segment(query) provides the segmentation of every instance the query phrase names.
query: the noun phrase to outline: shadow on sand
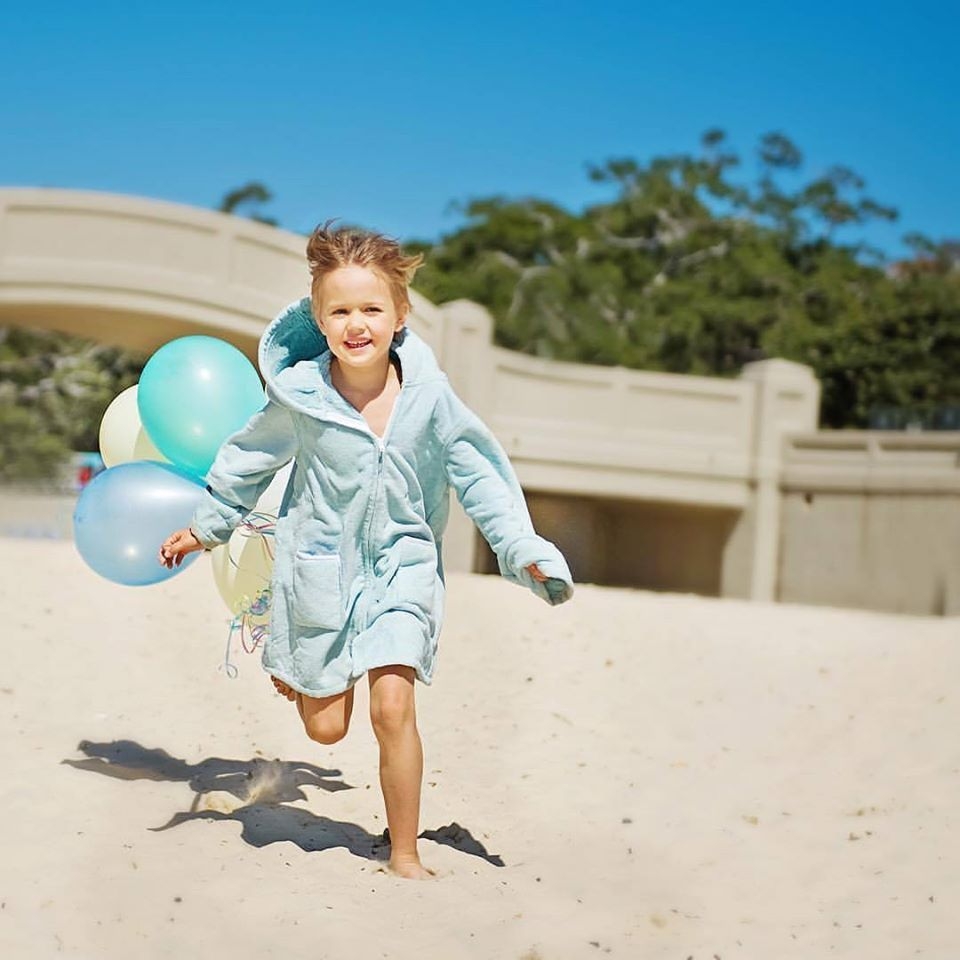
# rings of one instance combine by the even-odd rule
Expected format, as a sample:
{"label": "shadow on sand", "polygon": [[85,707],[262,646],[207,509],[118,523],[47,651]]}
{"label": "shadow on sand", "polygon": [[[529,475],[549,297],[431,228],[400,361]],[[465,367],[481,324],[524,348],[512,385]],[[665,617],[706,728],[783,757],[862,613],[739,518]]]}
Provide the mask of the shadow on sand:
{"label": "shadow on sand", "polygon": [[[64,759],[64,764],[118,779],[186,782],[195,795],[189,810],[176,813],[165,825],[151,829],[161,832],[192,820],[235,821],[242,825],[242,839],[256,847],[288,840],[308,852],[342,847],[362,859],[382,861],[389,859],[389,832],[375,836],[357,824],[334,820],[286,803],[308,799],[303,787],[313,787],[329,792],[354,789],[340,778],[342,772],[301,762],[262,759],[234,760],[213,757],[191,764],[160,749],[149,749],[129,739],[97,743],[84,740],[77,746],[87,759]],[[419,837],[441,843],[497,866],[505,865],[499,855],[492,855],[464,828],[453,822],[434,830],[424,830]]]}

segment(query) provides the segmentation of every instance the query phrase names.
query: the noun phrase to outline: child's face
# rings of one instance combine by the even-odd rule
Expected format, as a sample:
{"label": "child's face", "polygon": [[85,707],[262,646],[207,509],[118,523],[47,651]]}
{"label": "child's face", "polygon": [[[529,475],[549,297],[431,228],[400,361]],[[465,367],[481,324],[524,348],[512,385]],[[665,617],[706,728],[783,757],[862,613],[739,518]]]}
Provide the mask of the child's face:
{"label": "child's face", "polygon": [[387,282],[374,269],[354,264],[331,271],[321,280],[318,326],[327,339],[331,351],[340,363],[350,369],[369,369],[388,364],[390,347],[395,333],[401,329],[405,321],[405,314],[398,313]]}

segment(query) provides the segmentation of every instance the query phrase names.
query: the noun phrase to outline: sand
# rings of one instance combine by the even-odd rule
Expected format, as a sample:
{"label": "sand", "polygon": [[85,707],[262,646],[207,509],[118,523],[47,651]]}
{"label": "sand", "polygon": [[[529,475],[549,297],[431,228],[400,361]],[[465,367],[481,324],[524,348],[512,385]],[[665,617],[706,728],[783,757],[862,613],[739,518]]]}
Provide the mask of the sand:
{"label": "sand", "polygon": [[960,621],[667,595],[582,585],[572,602],[556,609],[498,578],[452,574],[438,670],[432,687],[418,686],[418,712],[425,749],[421,856],[440,876],[427,884],[400,880],[381,871],[383,815],[365,685],[359,686],[353,728],[344,742],[328,747],[306,740],[293,705],[275,694],[255,655],[234,654],[240,676],[230,680],[220,668],[229,617],[215,590],[207,556],[162,586],[125,589],[88,571],[69,542],[0,539],[0,580],[5,624],[0,698],[4,735],[0,748],[0,956],[7,958],[247,957],[322,958],[637,958],[666,960],[957,957],[960,951],[957,803],[960,792]]}

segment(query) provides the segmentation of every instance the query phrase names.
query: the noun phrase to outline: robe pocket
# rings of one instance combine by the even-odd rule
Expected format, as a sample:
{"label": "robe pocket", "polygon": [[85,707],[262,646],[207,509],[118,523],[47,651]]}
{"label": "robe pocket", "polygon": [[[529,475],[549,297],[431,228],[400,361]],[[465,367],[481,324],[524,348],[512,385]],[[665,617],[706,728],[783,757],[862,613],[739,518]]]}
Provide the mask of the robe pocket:
{"label": "robe pocket", "polygon": [[343,623],[340,579],[341,569],[339,556],[334,554],[312,554],[299,550],[295,555],[293,569],[293,620],[303,626],[331,629],[339,629]]}

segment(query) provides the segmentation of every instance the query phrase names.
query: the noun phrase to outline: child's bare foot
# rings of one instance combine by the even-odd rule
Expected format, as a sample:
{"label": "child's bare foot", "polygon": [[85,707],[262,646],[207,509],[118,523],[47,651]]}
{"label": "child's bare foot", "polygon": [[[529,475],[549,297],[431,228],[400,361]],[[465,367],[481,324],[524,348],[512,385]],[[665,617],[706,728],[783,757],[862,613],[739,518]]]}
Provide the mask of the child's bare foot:
{"label": "child's bare foot", "polygon": [[296,691],[283,681],[271,675],[271,679],[278,693],[279,693],[285,697],[290,701],[294,701],[296,698]]}
{"label": "child's bare foot", "polygon": [[436,876],[436,872],[423,866],[418,858],[397,858],[391,857],[387,867],[390,872],[400,877],[408,879],[425,880]]}

